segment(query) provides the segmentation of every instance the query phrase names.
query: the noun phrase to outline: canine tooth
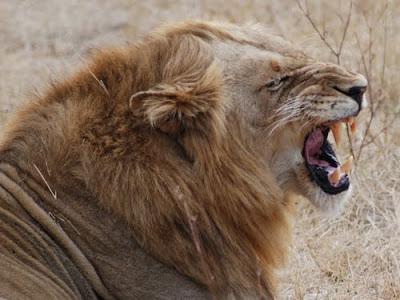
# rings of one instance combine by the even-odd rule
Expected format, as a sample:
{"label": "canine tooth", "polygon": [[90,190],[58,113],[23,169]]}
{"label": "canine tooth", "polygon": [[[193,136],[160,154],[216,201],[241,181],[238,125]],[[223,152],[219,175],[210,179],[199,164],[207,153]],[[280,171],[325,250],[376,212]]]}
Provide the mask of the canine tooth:
{"label": "canine tooth", "polygon": [[337,147],[339,148],[341,140],[341,124],[343,124],[339,121],[334,123],[329,126],[333,134],[335,141]]}
{"label": "canine tooth", "polygon": [[353,118],[352,123],[350,125],[350,130],[353,135],[356,131],[357,125],[357,119]]}
{"label": "canine tooth", "polygon": [[353,117],[348,117],[346,120],[346,121],[349,125],[350,127],[354,122],[355,118]]}
{"label": "canine tooth", "polygon": [[340,177],[341,173],[340,167],[338,167],[333,173],[329,175],[329,179],[330,183],[334,185],[338,183],[340,181]]}
{"label": "canine tooth", "polygon": [[345,163],[341,166],[341,170],[344,174],[348,175],[352,165],[353,161],[353,156],[349,156]]}

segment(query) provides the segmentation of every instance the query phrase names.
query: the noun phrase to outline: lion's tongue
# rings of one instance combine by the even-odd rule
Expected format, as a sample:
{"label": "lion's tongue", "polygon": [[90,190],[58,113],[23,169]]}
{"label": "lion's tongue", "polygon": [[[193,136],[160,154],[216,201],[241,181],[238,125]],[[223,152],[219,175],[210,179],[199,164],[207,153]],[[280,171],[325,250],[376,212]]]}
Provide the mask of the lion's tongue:
{"label": "lion's tongue", "polygon": [[321,153],[321,148],[324,142],[324,136],[321,129],[317,128],[310,135],[307,139],[305,145],[305,156],[308,163],[312,165],[315,165],[323,167],[331,167],[329,163],[326,161],[319,158],[319,157]]}
{"label": "lion's tongue", "polygon": [[333,150],[328,143],[326,139],[328,133],[327,131],[323,132],[322,128],[317,128],[309,135],[305,143],[304,150],[305,158],[308,164],[324,169],[327,172],[329,181],[333,186],[340,182],[341,179],[348,175],[352,164],[352,157],[350,156],[343,165],[340,164]]}

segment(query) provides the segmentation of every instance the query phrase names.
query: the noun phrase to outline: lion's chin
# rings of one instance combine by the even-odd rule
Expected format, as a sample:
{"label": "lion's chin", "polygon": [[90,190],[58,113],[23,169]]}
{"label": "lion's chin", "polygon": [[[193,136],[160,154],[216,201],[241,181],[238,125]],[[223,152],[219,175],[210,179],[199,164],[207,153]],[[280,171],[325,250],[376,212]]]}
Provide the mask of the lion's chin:
{"label": "lion's chin", "polygon": [[338,214],[342,209],[345,203],[350,199],[352,192],[352,186],[353,185],[349,184],[348,189],[336,194],[330,194],[325,192],[316,182],[312,180],[307,168],[304,166],[297,172],[298,187],[297,192],[299,192],[306,198],[321,212],[328,216],[332,217]]}
{"label": "lion's chin", "polygon": [[351,184],[347,190],[335,195],[328,194],[319,187],[314,183],[311,184],[315,187],[309,189],[306,191],[307,197],[314,205],[319,210],[324,213],[328,215],[333,216],[337,215],[342,209],[345,203],[351,198],[352,188]]}

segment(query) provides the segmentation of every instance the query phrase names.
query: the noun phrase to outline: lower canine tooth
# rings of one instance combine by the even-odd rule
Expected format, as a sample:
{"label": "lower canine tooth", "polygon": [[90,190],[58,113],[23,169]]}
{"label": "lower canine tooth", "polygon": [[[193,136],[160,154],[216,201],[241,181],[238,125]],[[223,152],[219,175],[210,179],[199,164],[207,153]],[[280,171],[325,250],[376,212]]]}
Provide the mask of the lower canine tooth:
{"label": "lower canine tooth", "polygon": [[341,167],[341,171],[345,174],[348,175],[352,165],[353,161],[353,156],[350,156],[346,161]]}
{"label": "lower canine tooth", "polygon": [[330,183],[334,185],[338,183],[340,180],[340,167],[338,167],[333,173],[329,175],[329,179]]}

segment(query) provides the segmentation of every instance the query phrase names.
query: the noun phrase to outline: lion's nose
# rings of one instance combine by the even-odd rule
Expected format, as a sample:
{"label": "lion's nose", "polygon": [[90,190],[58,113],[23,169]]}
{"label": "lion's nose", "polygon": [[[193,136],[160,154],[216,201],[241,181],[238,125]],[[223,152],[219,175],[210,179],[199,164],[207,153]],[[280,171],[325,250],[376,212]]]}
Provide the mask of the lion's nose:
{"label": "lion's nose", "polygon": [[363,96],[367,88],[366,86],[352,86],[347,93],[344,93],[348,96],[354,99],[358,104],[360,108],[361,108]]}
{"label": "lion's nose", "polygon": [[363,96],[366,91],[367,87],[366,85],[364,86],[353,86],[346,90],[342,89],[338,87],[335,87],[336,90],[350,97],[356,101],[360,109],[361,109],[363,105],[362,106]]}

